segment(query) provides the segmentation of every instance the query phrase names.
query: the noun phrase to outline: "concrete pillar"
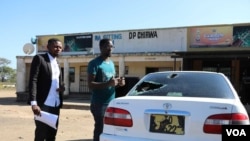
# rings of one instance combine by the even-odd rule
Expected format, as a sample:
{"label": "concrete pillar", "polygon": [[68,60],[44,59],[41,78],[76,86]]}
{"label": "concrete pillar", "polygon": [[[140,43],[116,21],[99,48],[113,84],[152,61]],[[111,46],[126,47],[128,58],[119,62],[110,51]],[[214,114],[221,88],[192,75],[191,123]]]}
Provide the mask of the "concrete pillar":
{"label": "concrete pillar", "polygon": [[65,88],[64,95],[69,95],[69,64],[67,59],[64,59],[64,80]]}
{"label": "concrete pillar", "polygon": [[123,60],[125,60],[123,55],[119,56],[119,76],[125,76],[125,61]]}
{"label": "concrete pillar", "polygon": [[19,92],[24,92],[26,91],[25,87],[26,87],[25,81],[26,75],[26,65],[23,58],[17,58],[17,66],[18,70],[17,68],[16,83],[16,91]]}

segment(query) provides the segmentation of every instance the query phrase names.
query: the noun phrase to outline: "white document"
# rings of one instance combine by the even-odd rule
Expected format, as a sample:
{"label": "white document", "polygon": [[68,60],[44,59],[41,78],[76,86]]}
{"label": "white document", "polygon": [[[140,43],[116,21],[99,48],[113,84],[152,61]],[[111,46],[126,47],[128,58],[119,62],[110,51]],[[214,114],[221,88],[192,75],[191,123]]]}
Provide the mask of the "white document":
{"label": "white document", "polygon": [[41,112],[41,116],[34,115],[36,116],[34,117],[36,121],[37,120],[40,121],[56,129],[57,129],[56,126],[57,121],[58,119],[58,115],[57,115],[50,113],[42,111]]}

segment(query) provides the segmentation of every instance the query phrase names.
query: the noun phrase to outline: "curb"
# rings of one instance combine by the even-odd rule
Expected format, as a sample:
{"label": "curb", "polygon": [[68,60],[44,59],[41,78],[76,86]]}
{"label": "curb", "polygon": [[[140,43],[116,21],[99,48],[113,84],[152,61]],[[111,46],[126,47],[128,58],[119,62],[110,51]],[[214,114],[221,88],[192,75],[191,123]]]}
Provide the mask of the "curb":
{"label": "curb", "polygon": [[82,104],[70,103],[64,102],[62,109],[71,109],[86,110],[90,110],[90,105],[86,104]]}
{"label": "curb", "polygon": [[82,99],[64,99],[63,105],[62,109],[71,109],[86,110],[90,110],[90,100]]}

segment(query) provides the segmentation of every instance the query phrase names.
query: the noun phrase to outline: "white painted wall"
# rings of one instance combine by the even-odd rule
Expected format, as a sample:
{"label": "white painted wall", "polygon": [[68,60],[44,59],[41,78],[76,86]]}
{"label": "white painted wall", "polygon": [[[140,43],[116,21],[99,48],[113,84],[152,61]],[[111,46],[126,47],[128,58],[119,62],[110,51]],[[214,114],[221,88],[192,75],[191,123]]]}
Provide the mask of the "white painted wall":
{"label": "white painted wall", "polygon": [[[179,51],[186,51],[187,49],[187,43],[186,45],[187,39],[186,37],[187,33],[187,29],[185,28],[178,28],[176,29],[150,29],[125,31],[115,32],[107,32],[93,33],[93,47],[94,53],[99,53],[99,43],[100,39],[105,38],[111,38],[113,41],[115,48],[113,52],[114,53],[130,53],[151,52],[170,52],[178,50]],[[147,36],[142,36],[146,34],[149,33],[149,35]]]}

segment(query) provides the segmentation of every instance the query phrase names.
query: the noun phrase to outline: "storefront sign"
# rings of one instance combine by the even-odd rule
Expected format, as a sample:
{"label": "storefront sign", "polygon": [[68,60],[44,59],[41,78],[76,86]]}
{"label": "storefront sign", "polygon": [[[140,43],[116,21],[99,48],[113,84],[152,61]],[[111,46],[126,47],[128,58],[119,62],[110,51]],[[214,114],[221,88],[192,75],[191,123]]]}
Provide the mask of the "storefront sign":
{"label": "storefront sign", "polygon": [[232,46],[232,37],[233,39],[232,32],[232,27],[230,26],[225,26],[223,27],[200,27],[190,28],[189,32],[190,42],[190,46],[191,48],[208,47],[228,47]]}

